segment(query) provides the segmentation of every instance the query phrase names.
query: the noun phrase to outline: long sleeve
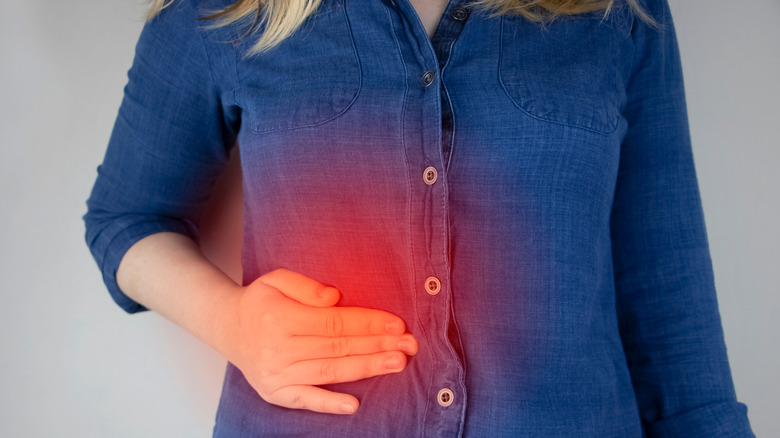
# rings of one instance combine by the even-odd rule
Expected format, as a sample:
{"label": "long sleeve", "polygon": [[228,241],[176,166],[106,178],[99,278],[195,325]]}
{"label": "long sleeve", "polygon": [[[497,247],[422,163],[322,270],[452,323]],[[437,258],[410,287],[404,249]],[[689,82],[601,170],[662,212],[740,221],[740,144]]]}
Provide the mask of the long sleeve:
{"label": "long sleeve", "polygon": [[87,243],[102,272],[104,280],[114,300],[129,313],[145,310],[142,306],[127,297],[116,284],[116,272],[123,255],[135,242],[150,234],[166,231],[181,233],[197,239],[197,221],[215,180],[226,161],[230,147],[235,143],[237,119],[235,108],[223,99],[224,91],[215,83],[194,1],[181,1],[166,9],[144,27],[136,48],[135,58],[129,73],[123,99],[103,162],[99,167],[97,179],[87,203],[88,210],[84,217]]}
{"label": "long sleeve", "polygon": [[655,29],[637,21],[633,30],[635,49],[635,67],[629,84],[627,105],[624,114],[630,126],[621,148],[618,178],[611,219],[611,232],[620,332],[647,437],[739,437],[752,436],[745,405],[737,402],[730,372],[717,303],[708,245],[689,136],[681,67],[673,24],[666,0],[651,0],[647,7],[660,26]]}

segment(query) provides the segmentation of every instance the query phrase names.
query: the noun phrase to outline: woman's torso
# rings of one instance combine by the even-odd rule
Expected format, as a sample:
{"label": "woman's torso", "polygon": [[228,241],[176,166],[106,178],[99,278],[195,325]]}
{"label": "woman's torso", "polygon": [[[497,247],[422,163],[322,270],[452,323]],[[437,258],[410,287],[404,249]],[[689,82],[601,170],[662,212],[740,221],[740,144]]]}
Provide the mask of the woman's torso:
{"label": "woman's torso", "polygon": [[[344,296],[338,305],[380,308],[402,316],[420,342],[420,352],[402,373],[331,386],[335,390],[355,394],[362,403],[357,415],[340,417],[283,409],[262,402],[235,368],[229,368],[214,435],[219,436],[454,436],[458,434],[524,436],[640,436],[639,416],[618,332],[610,243],[610,216],[621,142],[628,126],[621,115],[632,60],[631,19],[622,8],[605,20],[593,14],[563,18],[543,28],[518,16],[491,18],[451,1],[431,41],[407,1],[327,1],[294,35],[268,54],[244,60],[239,56],[250,40],[235,46],[217,42],[228,30],[206,32],[206,49],[224,100],[233,102],[241,124],[238,136],[243,174],[245,235],[242,258],[245,284],[274,268],[285,267],[339,288]],[[436,396],[443,387],[453,390],[453,404],[441,406]],[[427,290],[428,278],[439,280],[440,290],[434,295]],[[426,181],[428,168],[436,169],[436,181]]]}

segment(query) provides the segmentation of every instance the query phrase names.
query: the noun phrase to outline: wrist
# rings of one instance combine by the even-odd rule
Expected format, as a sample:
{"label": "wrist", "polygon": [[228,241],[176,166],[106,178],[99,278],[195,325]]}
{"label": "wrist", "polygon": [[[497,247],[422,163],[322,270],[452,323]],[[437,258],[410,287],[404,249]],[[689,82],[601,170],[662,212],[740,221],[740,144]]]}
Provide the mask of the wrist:
{"label": "wrist", "polygon": [[244,287],[237,285],[229,285],[222,290],[219,294],[219,298],[214,300],[210,307],[206,312],[209,316],[206,326],[206,331],[202,339],[205,342],[226,359],[234,362],[237,342],[240,338],[240,319],[241,299],[244,293]]}

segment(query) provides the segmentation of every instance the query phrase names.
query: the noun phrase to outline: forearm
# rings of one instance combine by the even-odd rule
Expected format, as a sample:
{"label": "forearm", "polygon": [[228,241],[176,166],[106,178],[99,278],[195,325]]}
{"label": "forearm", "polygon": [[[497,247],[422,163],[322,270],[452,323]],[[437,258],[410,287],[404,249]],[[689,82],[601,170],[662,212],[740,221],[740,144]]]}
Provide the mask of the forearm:
{"label": "forearm", "polygon": [[206,259],[197,244],[188,237],[177,233],[164,232],[150,235],[140,240],[129,249],[122,259],[117,272],[117,281],[122,291],[134,300],[177,324],[200,340],[224,354],[221,350],[228,329],[224,323],[230,319],[222,317],[229,313],[242,288]]}
{"label": "forearm", "polygon": [[330,392],[314,385],[352,381],[403,370],[407,362],[405,354],[416,355],[418,343],[405,329],[405,323],[396,316],[379,310],[334,307],[340,295],[336,289],[300,274],[282,269],[272,271],[246,287],[239,286],[204,257],[199,248],[189,237],[175,233],[164,232],[150,235],[138,241],[125,253],[117,272],[117,284],[128,297],[171,320],[219,352],[239,368],[259,395],[271,403],[286,407],[338,414],[353,414],[360,403],[354,396]]}

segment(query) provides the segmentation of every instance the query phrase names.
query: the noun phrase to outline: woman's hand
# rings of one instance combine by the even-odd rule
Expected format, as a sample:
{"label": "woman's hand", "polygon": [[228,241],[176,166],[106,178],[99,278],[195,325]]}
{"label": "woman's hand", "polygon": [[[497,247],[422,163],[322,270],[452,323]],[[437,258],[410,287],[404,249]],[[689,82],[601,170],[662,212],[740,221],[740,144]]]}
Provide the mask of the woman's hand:
{"label": "woman's hand", "polygon": [[301,274],[281,269],[268,273],[244,288],[239,286],[204,257],[197,245],[188,237],[175,233],[155,233],[138,241],[125,253],[117,273],[117,281],[122,291],[135,301],[171,320],[219,352],[242,371],[248,381],[263,399],[279,406],[339,414],[350,414],[356,412],[359,402],[354,396],[324,390],[315,385],[351,381],[401,371],[406,365],[406,355],[415,355],[419,344],[405,329],[405,324],[399,317],[383,311],[354,307],[333,307],[341,296],[338,291]]}
{"label": "woman's hand", "polygon": [[334,307],[340,296],[339,291],[300,274],[280,268],[267,274],[242,289],[226,307],[221,319],[228,328],[221,331],[226,334],[219,351],[242,371],[246,379],[263,399],[270,403],[289,408],[336,414],[353,414],[360,403],[354,396],[325,390],[315,385],[354,381],[375,376],[402,371],[407,363],[406,355],[417,354],[418,342],[406,330],[404,322],[398,316],[383,311],[357,307]]}

